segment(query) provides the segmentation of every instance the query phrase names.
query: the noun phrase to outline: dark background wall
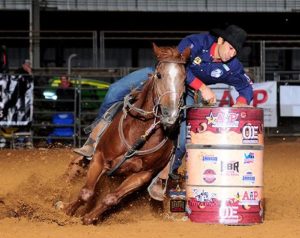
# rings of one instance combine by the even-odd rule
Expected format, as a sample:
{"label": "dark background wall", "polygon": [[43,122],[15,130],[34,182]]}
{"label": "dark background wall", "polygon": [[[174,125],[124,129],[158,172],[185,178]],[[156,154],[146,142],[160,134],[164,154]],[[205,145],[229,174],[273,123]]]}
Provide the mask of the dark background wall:
{"label": "dark background wall", "polygon": [[[236,24],[246,29],[249,34],[300,34],[300,27],[298,27],[300,20],[300,13],[200,13],[165,13],[143,12],[91,12],[41,11],[40,16],[40,22],[41,30],[130,30],[153,31],[151,30],[201,31],[206,31],[212,28],[221,26],[225,24]],[[0,11],[0,30],[29,30],[29,11]]]}
{"label": "dark background wall", "polygon": [[[289,39],[287,38],[300,40],[300,27],[298,27],[300,20],[300,12],[286,13],[233,13],[175,12],[171,13],[163,12],[99,12],[60,11],[40,10],[40,31],[54,31],[46,35],[40,35],[43,37],[40,43],[41,49],[41,67],[46,67],[52,65],[59,67],[65,67],[67,63],[67,58],[71,53],[75,52],[81,56],[74,60],[74,65],[91,67],[93,55],[91,33],[88,40],[47,40],[49,36],[56,37],[55,31],[97,31],[97,48],[100,49],[100,31],[140,31],[140,34],[135,33],[130,36],[145,36],[144,31],[153,31],[160,32],[171,31],[182,32],[171,40],[162,40],[159,36],[160,33],[152,34],[148,34],[152,39],[141,40],[137,39],[123,39],[105,40],[105,51],[106,66],[113,67],[138,67],[149,64],[151,57],[150,53],[149,60],[144,55],[149,53],[140,52],[140,49],[147,49],[151,52],[151,43],[155,42],[160,45],[177,45],[181,38],[193,32],[208,31],[213,28],[222,27],[227,24],[236,24],[244,28],[250,36],[248,39],[254,39],[258,40],[267,39]],[[22,59],[28,58],[29,40],[28,36],[29,24],[29,11],[0,11],[0,45],[5,44],[9,50],[10,62],[11,68],[20,65]],[[298,52],[294,53],[290,51],[281,51],[269,57],[278,70],[284,70],[299,69],[293,66],[298,65]],[[251,51],[245,53],[241,58],[245,66],[260,66],[260,49],[259,44],[250,44]],[[10,38],[8,36],[7,31],[24,31],[22,37]],[[144,63],[139,62],[141,53],[143,54]],[[77,34],[73,33],[69,36],[76,38]],[[77,52],[79,48],[85,49],[85,51]],[[299,35],[293,38],[292,35]],[[101,52],[97,56],[103,55]],[[278,35],[286,35],[283,37]]]}

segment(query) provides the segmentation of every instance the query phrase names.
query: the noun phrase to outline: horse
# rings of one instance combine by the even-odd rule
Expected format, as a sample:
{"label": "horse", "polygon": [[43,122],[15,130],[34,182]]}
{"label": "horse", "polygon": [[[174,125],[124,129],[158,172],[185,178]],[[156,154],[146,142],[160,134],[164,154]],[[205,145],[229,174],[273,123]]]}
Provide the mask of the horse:
{"label": "horse", "polygon": [[78,208],[92,200],[95,193],[95,188],[101,176],[107,173],[122,176],[125,178],[117,188],[111,193],[104,195],[104,197],[93,209],[82,217],[83,224],[87,225],[96,223],[104,212],[115,206],[126,196],[138,190],[151,181],[168,163],[173,153],[174,145],[174,141],[178,134],[179,120],[183,104],[183,96],[185,89],[185,81],[186,75],[185,68],[185,64],[189,57],[191,49],[187,48],[180,54],[176,47],[159,47],[153,42],[153,52],[157,59],[157,62],[154,73],[149,75],[148,79],[141,90],[134,90],[129,95],[124,98],[124,102],[123,109],[115,115],[113,121],[99,140],[87,172],[86,183],[81,189],[79,194],[76,200],[68,204],[64,209],[67,214],[71,216],[75,214]]}

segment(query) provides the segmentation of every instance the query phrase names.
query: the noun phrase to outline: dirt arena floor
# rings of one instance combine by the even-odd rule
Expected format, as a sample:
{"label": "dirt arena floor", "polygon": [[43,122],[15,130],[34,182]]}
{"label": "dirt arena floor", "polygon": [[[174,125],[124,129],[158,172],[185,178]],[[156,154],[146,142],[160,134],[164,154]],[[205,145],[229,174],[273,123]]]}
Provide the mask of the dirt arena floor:
{"label": "dirt arena floor", "polygon": [[[125,201],[117,208],[106,214],[102,221],[96,225],[86,226],[82,225],[79,217],[68,217],[62,211],[55,208],[55,204],[59,201],[68,201],[76,195],[84,181],[82,177],[71,183],[67,182],[64,174],[71,159],[75,157],[70,148],[57,148],[25,150],[0,150],[0,238],[62,238],[66,237],[79,238],[87,237],[92,238],[103,238],[128,237],[132,238],[169,237],[192,237],[253,238],[258,237],[271,238],[295,238],[300,236],[300,138],[274,138],[265,140],[264,159],[264,182],[265,218],[262,224],[247,226],[229,226],[218,224],[213,225],[196,223],[166,216],[160,204],[153,203],[146,192],[142,191],[133,195]],[[102,179],[103,189],[110,187],[110,181]]]}

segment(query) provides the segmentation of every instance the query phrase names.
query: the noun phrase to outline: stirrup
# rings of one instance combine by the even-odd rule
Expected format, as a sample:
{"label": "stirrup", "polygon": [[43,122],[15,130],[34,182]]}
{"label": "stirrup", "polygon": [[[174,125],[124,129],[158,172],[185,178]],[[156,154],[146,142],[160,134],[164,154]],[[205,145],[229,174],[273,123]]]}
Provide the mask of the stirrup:
{"label": "stirrup", "polygon": [[[159,201],[163,201],[165,197],[165,193],[167,188],[167,179],[164,185],[163,183],[163,179],[162,179],[157,176],[157,177],[154,178],[151,183],[148,187],[147,189],[149,194],[151,197],[152,198]],[[161,184],[158,183],[161,182]]]}

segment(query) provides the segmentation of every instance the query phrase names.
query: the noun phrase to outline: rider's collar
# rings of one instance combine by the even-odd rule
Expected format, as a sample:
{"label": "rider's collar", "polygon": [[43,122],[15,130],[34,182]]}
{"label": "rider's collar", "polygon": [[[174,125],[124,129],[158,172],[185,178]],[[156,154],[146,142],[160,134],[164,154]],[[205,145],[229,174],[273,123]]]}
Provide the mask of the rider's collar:
{"label": "rider's collar", "polygon": [[215,59],[214,57],[216,49],[217,44],[218,43],[214,42],[211,47],[210,50],[210,56],[213,60],[215,62],[221,62],[221,59]]}

